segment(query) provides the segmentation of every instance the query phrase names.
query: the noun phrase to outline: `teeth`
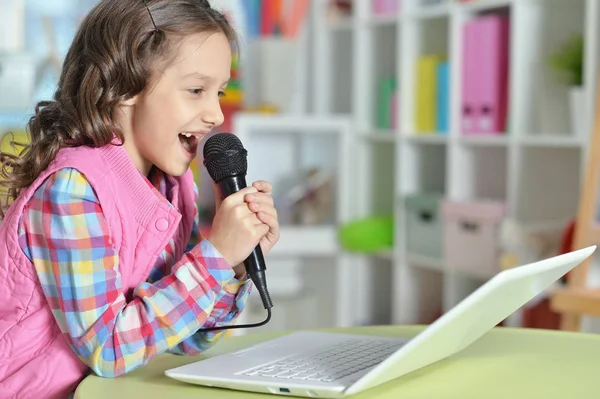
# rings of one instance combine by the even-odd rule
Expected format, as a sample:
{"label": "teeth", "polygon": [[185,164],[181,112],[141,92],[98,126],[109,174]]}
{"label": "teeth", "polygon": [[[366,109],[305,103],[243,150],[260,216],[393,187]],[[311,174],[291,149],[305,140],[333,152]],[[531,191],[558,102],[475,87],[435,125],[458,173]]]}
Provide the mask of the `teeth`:
{"label": "teeth", "polygon": [[180,133],[183,135],[189,138],[190,137],[193,135],[190,133]]}

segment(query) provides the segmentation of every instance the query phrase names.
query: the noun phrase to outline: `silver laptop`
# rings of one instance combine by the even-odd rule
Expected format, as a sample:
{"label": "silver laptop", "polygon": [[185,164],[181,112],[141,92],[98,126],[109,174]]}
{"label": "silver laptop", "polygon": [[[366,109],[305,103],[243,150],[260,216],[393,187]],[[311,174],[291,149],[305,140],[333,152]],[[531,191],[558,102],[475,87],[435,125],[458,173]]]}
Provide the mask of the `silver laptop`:
{"label": "silver laptop", "polygon": [[500,272],[452,309],[439,318],[414,338],[387,338],[361,335],[303,331],[293,333],[232,353],[218,356],[164,371],[168,377],[188,383],[207,386],[284,395],[325,398],[338,398],[352,395],[432,364],[460,351],[475,341],[591,255],[595,251],[596,245],[584,249]]}

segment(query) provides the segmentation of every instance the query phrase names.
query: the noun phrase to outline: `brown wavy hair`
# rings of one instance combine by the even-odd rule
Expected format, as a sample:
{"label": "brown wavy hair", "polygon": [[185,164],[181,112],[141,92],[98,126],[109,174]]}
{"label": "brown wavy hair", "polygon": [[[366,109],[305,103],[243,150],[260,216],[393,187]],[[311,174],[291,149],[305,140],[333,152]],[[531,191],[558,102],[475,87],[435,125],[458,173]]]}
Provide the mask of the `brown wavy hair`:
{"label": "brown wavy hair", "polygon": [[[237,35],[223,13],[211,8],[207,0],[102,0],[88,14],[81,24],[65,58],[57,89],[52,100],[39,102],[27,125],[29,141],[18,155],[0,152],[0,186],[6,196],[7,203],[16,199],[23,188],[28,187],[52,162],[61,148],[83,146],[100,147],[111,144],[116,136],[121,144],[125,141],[122,132],[114,122],[114,116],[121,102],[133,97],[144,91],[151,83],[154,71],[168,63],[176,53],[177,44],[181,38],[190,34],[223,32],[229,40],[234,52],[238,47]],[[0,208],[0,217],[4,217],[4,210]]]}

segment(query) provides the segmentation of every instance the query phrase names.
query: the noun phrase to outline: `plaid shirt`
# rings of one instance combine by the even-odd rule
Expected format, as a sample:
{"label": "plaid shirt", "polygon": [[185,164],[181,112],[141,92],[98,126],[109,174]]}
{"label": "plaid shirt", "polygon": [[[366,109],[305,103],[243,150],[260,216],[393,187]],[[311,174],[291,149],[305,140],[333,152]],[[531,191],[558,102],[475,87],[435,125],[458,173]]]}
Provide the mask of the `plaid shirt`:
{"label": "plaid shirt", "polygon": [[[157,260],[147,280],[135,289],[132,300],[127,301],[122,291],[118,254],[111,244],[110,234],[99,201],[84,175],[73,169],[65,168],[53,174],[37,189],[24,210],[20,226],[19,243],[26,256],[32,261],[45,294],[60,328],[74,351],[97,375],[109,377],[121,375],[145,364],[155,355],[165,352],[181,354],[196,354],[209,348],[224,332],[196,332],[201,327],[232,324],[245,305],[251,287],[250,280],[238,281],[232,269],[211,244],[199,236],[197,210],[190,244],[182,259],[174,259],[174,243],[173,238]],[[155,170],[147,181],[164,195],[169,192],[166,178],[162,172]]]}

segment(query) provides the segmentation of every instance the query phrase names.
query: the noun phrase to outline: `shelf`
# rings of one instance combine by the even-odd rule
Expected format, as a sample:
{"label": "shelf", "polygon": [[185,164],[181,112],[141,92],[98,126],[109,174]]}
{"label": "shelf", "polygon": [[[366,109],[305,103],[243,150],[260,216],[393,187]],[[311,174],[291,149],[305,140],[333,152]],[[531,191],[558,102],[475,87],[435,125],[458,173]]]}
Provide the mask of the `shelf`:
{"label": "shelf", "polygon": [[[432,110],[438,100],[435,84],[428,84],[430,78],[437,78],[438,66],[442,63],[450,62],[450,22],[446,17],[436,19],[421,19],[408,22],[405,30],[406,36],[415,38],[407,48],[404,53],[402,80],[400,87],[405,89],[400,102],[406,105],[403,115],[403,129],[419,135],[425,135],[441,129],[438,126],[437,116]],[[448,79],[447,95],[451,98],[451,85]],[[451,116],[449,111],[446,126],[450,125]],[[447,70],[451,73],[452,67]]]}
{"label": "shelf", "polygon": [[252,134],[267,135],[302,135],[311,136],[338,135],[342,126],[350,131],[351,127],[351,119],[345,116],[335,115],[313,115],[308,118],[304,115],[284,114],[266,115],[260,113],[240,112],[235,119],[243,119],[243,128],[252,128]]}
{"label": "shelf", "polygon": [[344,18],[339,18],[335,20],[329,21],[327,22],[327,26],[330,30],[335,31],[350,31],[353,29],[354,25],[354,19],[351,17],[342,17]]}
{"label": "shelf", "polygon": [[461,135],[459,137],[459,142],[467,145],[478,146],[505,146],[509,144],[510,137],[505,134],[501,134],[497,135],[489,135],[483,136],[471,135],[473,136]]}
{"label": "shelf", "polygon": [[539,147],[562,148],[580,148],[585,145],[585,141],[579,137],[563,135],[527,135],[519,138],[519,142],[523,145],[529,147]]}
{"label": "shelf", "polygon": [[418,7],[416,11],[412,12],[408,15],[407,14],[407,19],[432,19],[446,17],[450,15],[450,7],[448,3],[437,4],[439,5]]}
{"label": "shelf", "polygon": [[302,256],[306,257],[315,256],[335,256],[339,251],[338,238],[337,240],[338,230],[336,226],[282,226],[281,231],[280,238],[276,246],[275,245],[268,256]]}
{"label": "shelf", "polygon": [[416,254],[407,254],[407,261],[408,263],[417,267],[423,268],[431,270],[444,271],[444,266],[442,259],[437,259],[422,255]]}
{"label": "shelf", "polygon": [[[530,2],[521,17],[523,25],[527,23],[526,35],[517,34],[519,43],[513,56],[521,60],[511,71],[514,77],[512,100],[516,102],[520,116],[516,116],[514,120],[521,120],[518,125],[527,132],[540,132],[558,135],[573,131],[570,98],[570,85],[551,65],[550,60],[553,54],[571,41],[576,33],[585,37],[596,28],[586,28],[586,23],[590,20],[586,10],[590,2],[583,0],[540,0]],[[585,43],[584,58],[596,57],[596,40],[590,37],[591,47]],[[595,86],[589,81],[585,81],[591,75],[583,74],[583,89],[595,91]],[[579,120],[585,118],[585,112],[582,110],[573,117]],[[597,69],[584,61],[584,70],[589,67],[596,73]]]}
{"label": "shelf", "polygon": [[403,147],[404,151],[401,161],[403,163],[401,168],[403,185],[402,190],[402,194],[411,193],[419,193],[430,192],[445,193],[446,187],[447,147],[442,145],[420,145],[420,142],[409,142]]}
{"label": "shelf", "polygon": [[452,186],[456,196],[462,199],[474,200],[487,199],[503,201],[507,201],[508,187],[508,147],[496,145],[474,145],[472,146],[462,146],[458,147],[453,160],[454,165],[457,169],[453,176]]}
{"label": "shelf", "polygon": [[394,130],[387,130],[375,129],[377,130],[366,132],[361,132],[359,135],[360,138],[371,141],[376,142],[388,142],[392,143],[398,141],[400,137]]}
{"label": "shelf", "polygon": [[393,250],[385,250],[387,251],[382,251],[371,254],[375,257],[379,259],[385,260],[393,262],[395,259],[395,255]]}
{"label": "shelf", "polygon": [[408,142],[426,144],[447,144],[449,140],[449,136],[434,133],[430,134],[408,134],[401,137]]}
{"label": "shelf", "polygon": [[[352,31],[340,29],[342,30],[333,30],[330,36],[330,53],[329,70],[326,83],[331,86],[328,90],[331,94],[329,96],[331,105],[329,109],[330,113],[335,114],[343,114],[348,115],[352,113],[353,107],[353,99],[355,88],[354,78],[353,80],[355,65],[354,60],[356,43],[355,36]],[[319,90],[322,92],[323,88]]]}
{"label": "shelf", "polygon": [[366,36],[368,44],[366,65],[369,70],[368,77],[368,87],[362,99],[364,105],[369,115],[370,125],[377,129],[390,130],[395,130],[398,120],[397,116],[399,111],[397,103],[394,99],[394,93],[398,92],[399,85],[397,79],[398,57],[389,56],[397,53],[398,43],[398,30],[394,24],[379,24],[376,29],[372,29]]}
{"label": "shelf", "polygon": [[578,147],[571,148],[549,147],[545,148],[539,147],[527,147],[522,150],[522,158],[519,176],[521,187],[517,195],[516,204],[516,218],[523,223],[533,221],[567,219],[574,217],[577,213],[580,183],[581,179],[580,173],[582,154]]}
{"label": "shelf", "polygon": [[[396,300],[399,306],[398,313],[401,313],[404,307],[404,314],[411,315],[410,319],[406,320],[396,315],[394,322],[399,324],[404,322],[422,324],[429,324],[439,317],[443,310],[443,302],[445,279],[444,273],[437,270],[424,267],[409,267],[405,276],[410,280],[410,286],[406,287],[405,292],[397,292],[398,298]],[[412,291],[414,295],[405,296],[407,291],[410,295]]]}
{"label": "shelf", "polygon": [[[576,213],[588,143],[585,138],[591,132],[594,114],[593,98],[600,62],[600,8],[595,0],[474,0],[468,4],[457,1],[406,0],[398,15],[377,16],[360,1],[355,0],[354,31],[330,35],[336,43],[351,42],[352,56],[340,59],[335,48],[327,55],[334,66],[330,79],[336,82],[330,104],[334,108],[347,100],[347,87],[353,87],[351,107],[346,107],[359,131],[353,137],[358,157],[351,173],[357,184],[351,195],[357,198],[359,216],[391,213],[397,222],[395,232],[401,239],[393,249],[365,257],[366,266],[394,264],[394,320],[413,323],[439,306],[436,296],[442,296],[445,310],[458,303],[496,273],[485,270],[462,271],[451,268],[450,262],[417,255],[417,247],[407,245],[416,235],[407,235],[403,226],[409,211],[397,201],[409,194],[435,192],[457,201],[501,200],[506,206],[507,217],[516,220],[524,230],[550,229],[559,234]],[[510,25],[508,89],[506,123],[494,128],[498,134],[468,134],[463,126],[464,92],[470,88],[462,83],[473,75],[463,75],[465,45],[473,43],[465,39],[465,25],[474,19],[488,14],[508,16]],[[582,34],[585,44],[584,63],[583,105],[572,104],[570,86],[551,66],[550,56],[568,42],[573,34]],[[430,108],[434,99],[437,112],[440,99],[426,79],[432,79],[434,63],[448,61],[449,71],[435,69],[436,84],[447,82],[448,106],[443,132],[432,121]],[[390,92],[383,78],[397,78],[397,120],[390,124],[391,117],[377,111],[394,109],[380,106]],[[475,120],[485,129],[487,120]],[[318,93],[324,81],[312,88]],[[351,77],[339,78],[351,70]],[[583,121],[577,128],[572,121]]]}
{"label": "shelf", "polygon": [[399,21],[399,16],[396,14],[385,14],[379,15],[373,14],[365,21],[368,25],[376,27],[379,26],[392,26],[396,25]]}
{"label": "shelf", "polygon": [[455,3],[458,8],[470,12],[482,12],[511,6],[514,2],[514,0],[476,0],[471,2],[463,3]]}
{"label": "shelf", "polygon": [[357,183],[357,198],[360,217],[368,217],[374,215],[384,215],[394,213],[394,194],[396,170],[396,145],[392,145],[386,141],[372,141],[370,145],[364,145],[359,147],[358,154],[355,164],[359,166],[356,177]]}
{"label": "shelf", "polygon": [[461,276],[472,280],[475,284],[483,282],[495,276],[495,275],[502,270],[498,269],[496,272],[484,271],[470,271],[455,269],[448,267],[448,271],[456,276]]}

